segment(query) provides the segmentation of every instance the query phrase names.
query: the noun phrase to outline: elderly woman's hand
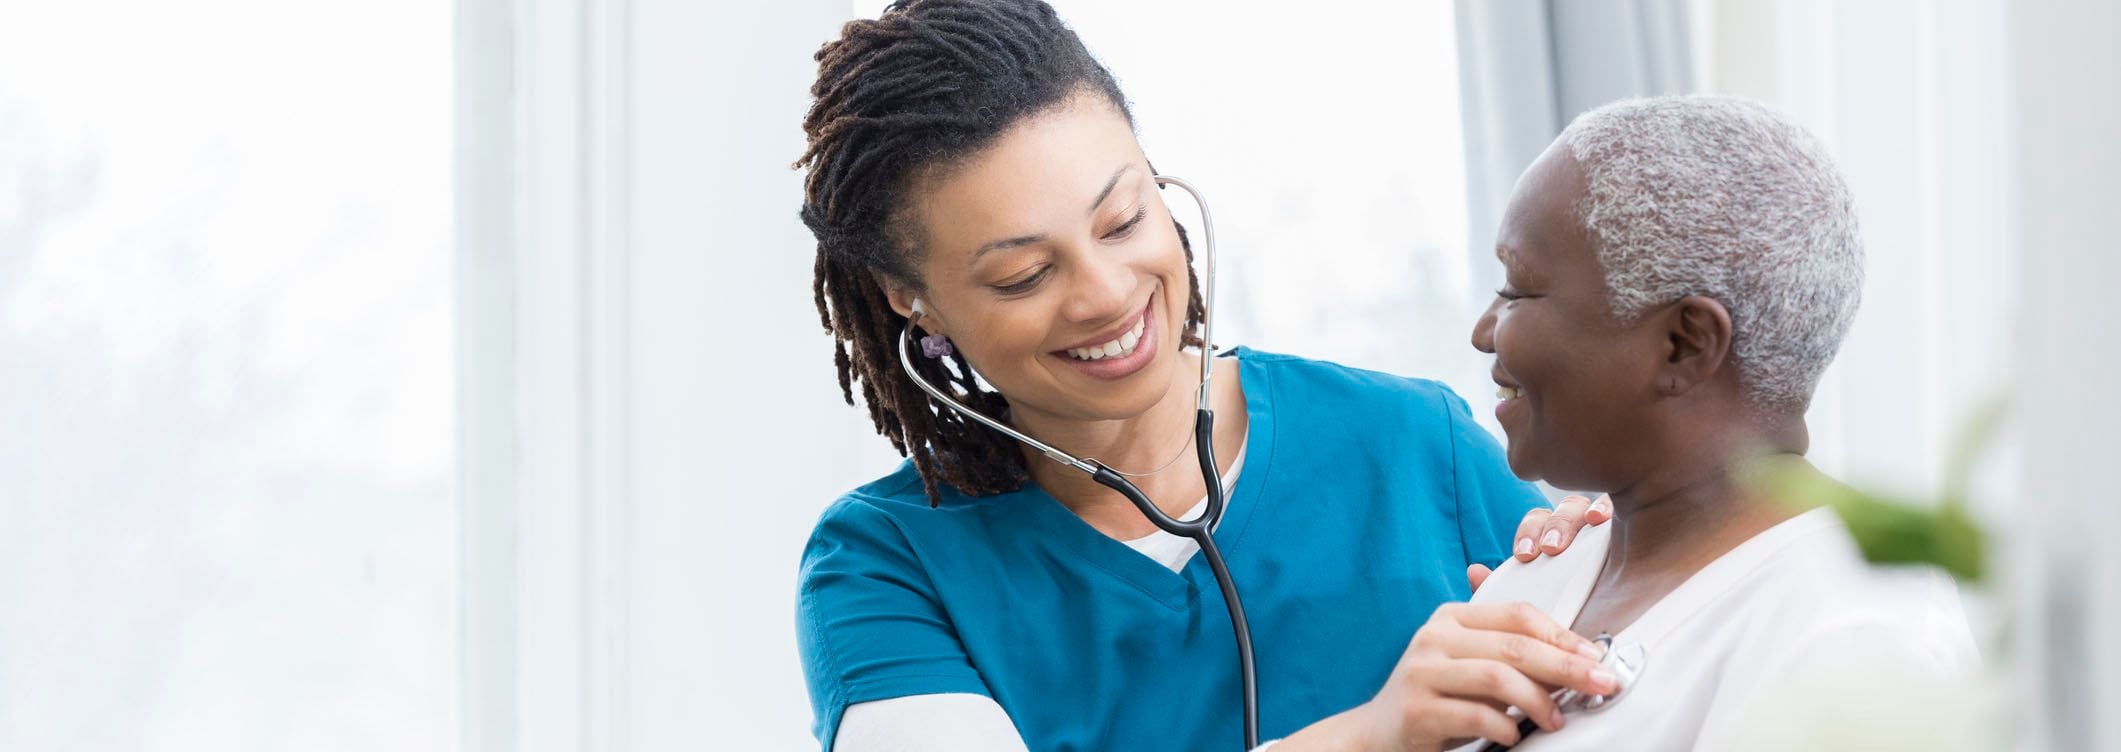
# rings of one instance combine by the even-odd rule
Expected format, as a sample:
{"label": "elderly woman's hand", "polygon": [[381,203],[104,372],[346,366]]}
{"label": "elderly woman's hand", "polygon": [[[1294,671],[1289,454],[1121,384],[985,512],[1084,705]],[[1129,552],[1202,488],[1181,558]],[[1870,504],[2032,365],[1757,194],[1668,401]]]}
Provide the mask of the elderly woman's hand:
{"label": "elderly woman's hand", "polygon": [[[1542,554],[1554,555],[1566,550],[1583,527],[1602,524],[1612,519],[1611,497],[1602,495],[1595,501],[1571,494],[1552,510],[1535,509],[1527,513],[1520,523],[1514,539],[1513,555],[1517,560],[1528,562]],[[1467,576],[1472,588],[1477,590],[1492,571],[1485,565],[1475,564],[1468,568]]]}
{"label": "elderly woman's hand", "polygon": [[1598,665],[1596,646],[1525,603],[1452,604],[1439,607],[1416,635],[1380,691],[1368,703],[1310,726],[1274,745],[1273,752],[1296,752],[1313,749],[1430,752],[1460,740],[1479,738],[1513,744],[1520,739],[1516,721],[1504,712],[1509,705],[1519,708],[1544,731],[1560,729],[1563,717],[1549,694],[1553,687],[1566,687],[1593,694],[1608,694],[1616,689],[1616,678]]}

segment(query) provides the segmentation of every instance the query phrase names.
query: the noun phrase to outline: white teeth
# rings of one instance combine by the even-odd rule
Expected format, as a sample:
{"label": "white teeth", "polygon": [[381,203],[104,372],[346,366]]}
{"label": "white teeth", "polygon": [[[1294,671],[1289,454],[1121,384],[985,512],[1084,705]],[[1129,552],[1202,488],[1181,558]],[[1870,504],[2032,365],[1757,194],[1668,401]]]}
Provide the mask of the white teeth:
{"label": "white teeth", "polygon": [[1497,397],[1502,400],[1508,400],[1515,399],[1522,396],[1523,392],[1522,388],[1503,386],[1499,386],[1497,392]]}
{"label": "white teeth", "polygon": [[1067,351],[1070,356],[1079,360],[1093,361],[1128,355],[1132,353],[1139,342],[1146,325],[1146,316],[1137,320],[1133,328],[1116,339],[1100,345],[1071,349]]}

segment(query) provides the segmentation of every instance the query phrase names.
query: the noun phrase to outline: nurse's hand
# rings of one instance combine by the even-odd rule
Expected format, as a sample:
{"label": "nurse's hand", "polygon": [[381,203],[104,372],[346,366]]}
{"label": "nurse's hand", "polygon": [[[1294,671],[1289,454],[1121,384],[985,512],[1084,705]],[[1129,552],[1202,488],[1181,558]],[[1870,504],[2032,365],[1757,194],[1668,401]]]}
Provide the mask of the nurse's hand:
{"label": "nurse's hand", "polygon": [[[1554,555],[1566,550],[1583,527],[1606,523],[1613,517],[1610,496],[1602,495],[1595,501],[1571,494],[1552,510],[1535,509],[1527,513],[1519,525],[1514,538],[1513,557],[1520,561],[1529,562],[1541,554]],[[1468,570],[1468,579],[1472,588],[1477,590],[1491,570],[1484,565],[1474,564]]]}
{"label": "nurse's hand", "polygon": [[1551,688],[1568,687],[1592,694],[1608,694],[1618,689],[1613,675],[1599,667],[1595,644],[1557,624],[1527,603],[1452,604],[1439,607],[1415,636],[1380,692],[1367,703],[1308,727],[1275,745],[1275,752],[1310,750],[1371,750],[1385,752],[1430,752],[1477,737],[1512,744],[1521,738],[1505,707],[1518,706],[1545,732],[1561,728],[1564,720],[1549,694]]}

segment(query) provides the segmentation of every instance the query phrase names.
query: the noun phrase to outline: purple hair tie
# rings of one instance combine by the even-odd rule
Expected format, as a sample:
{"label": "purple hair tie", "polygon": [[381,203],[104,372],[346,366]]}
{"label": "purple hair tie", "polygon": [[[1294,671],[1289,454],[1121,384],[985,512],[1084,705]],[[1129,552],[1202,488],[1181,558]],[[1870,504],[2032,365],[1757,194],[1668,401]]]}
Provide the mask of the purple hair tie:
{"label": "purple hair tie", "polygon": [[954,351],[952,343],[946,336],[938,334],[932,334],[919,338],[923,354],[928,358],[937,359],[952,355]]}

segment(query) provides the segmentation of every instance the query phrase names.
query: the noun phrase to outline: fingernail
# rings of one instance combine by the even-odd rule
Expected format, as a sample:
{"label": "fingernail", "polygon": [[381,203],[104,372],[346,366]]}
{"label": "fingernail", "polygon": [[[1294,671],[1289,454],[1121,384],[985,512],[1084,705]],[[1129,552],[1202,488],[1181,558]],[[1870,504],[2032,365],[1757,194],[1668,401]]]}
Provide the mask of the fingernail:
{"label": "fingernail", "polygon": [[1599,661],[1603,659],[1603,651],[1594,644],[1589,642],[1579,642],[1575,649],[1578,654],[1595,661]]}
{"label": "fingernail", "polygon": [[1565,724],[1564,714],[1558,707],[1550,714],[1549,725],[1552,730],[1558,730]]}
{"label": "fingernail", "polygon": [[1613,691],[1618,689],[1616,675],[1610,671],[1602,669],[1593,669],[1590,676],[1594,685],[1601,688],[1600,694],[1609,694]]}
{"label": "fingernail", "polygon": [[1521,555],[1530,554],[1533,550],[1534,545],[1532,539],[1528,537],[1518,539],[1515,550],[1516,554]]}
{"label": "fingernail", "polygon": [[1541,546],[1546,547],[1558,546],[1561,538],[1561,532],[1557,529],[1550,529],[1544,533],[1540,540]]}

